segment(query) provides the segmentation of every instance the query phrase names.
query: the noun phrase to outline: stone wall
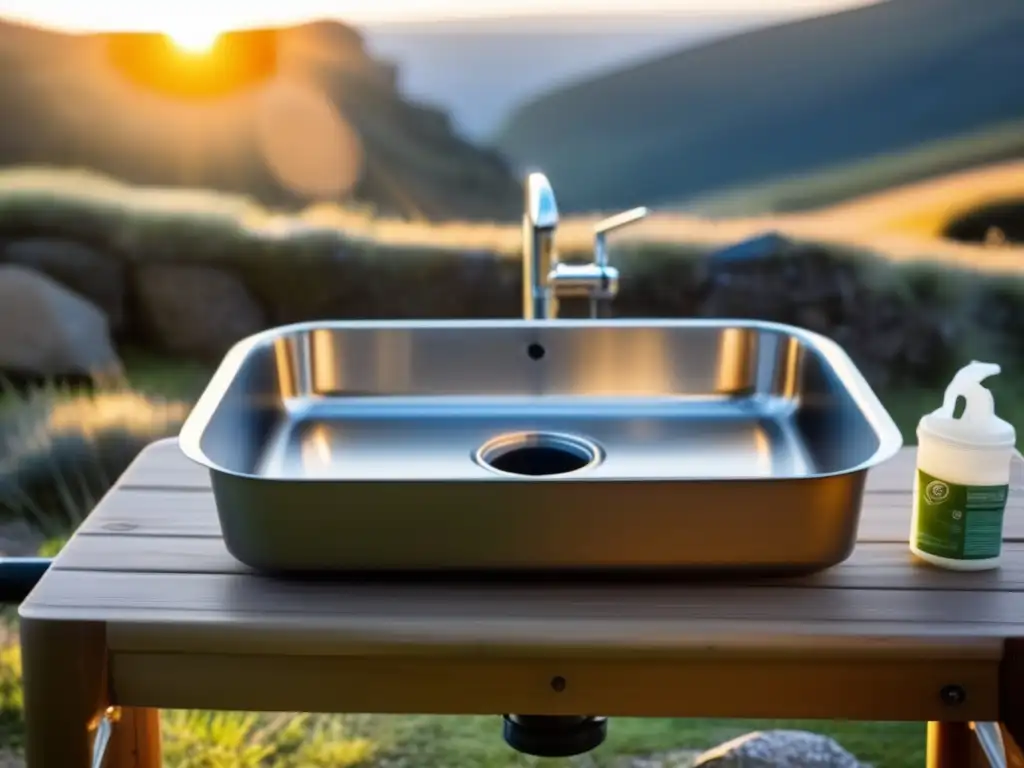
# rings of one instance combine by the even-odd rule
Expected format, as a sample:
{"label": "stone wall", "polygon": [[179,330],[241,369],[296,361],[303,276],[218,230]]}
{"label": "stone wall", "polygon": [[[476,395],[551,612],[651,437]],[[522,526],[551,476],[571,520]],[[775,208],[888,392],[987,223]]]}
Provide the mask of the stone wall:
{"label": "stone wall", "polygon": [[[284,235],[260,234],[226,218],[184,214],[146,218],[114,207],[55,201],[50,205],[0,210],[0,264],[17,264],[41,272],[105,312],[114,341],[142,345],[154,351],[214,362],[237,340],[273,325],[321,319],[468,318],[517,317],[522,309],[519,254],[444,247],[385,246],[328,229],[307,229]],[[841,343],[874,385],[944,385],[953,369],[972,358],[987,355],[1006,364],[1024,354],[1024,279],[1013,275],[993,275],[920,263],[897,262],[850,248],[791,240],[770,234],[721,252],[701,245],[642,243],[619,245],[612,256],[622,273],[620,292],[610,310],[619,317],[743,317],[790,323],[827,335]]]}

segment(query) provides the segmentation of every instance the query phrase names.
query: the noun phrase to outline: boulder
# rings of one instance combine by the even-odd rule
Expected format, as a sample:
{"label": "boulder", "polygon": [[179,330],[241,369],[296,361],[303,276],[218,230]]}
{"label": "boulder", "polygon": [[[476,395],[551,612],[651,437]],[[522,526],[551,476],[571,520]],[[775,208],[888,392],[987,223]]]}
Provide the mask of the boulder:
{"label": "boulder", "polygon": [[135,277],[135,287],[140,317],[152,342],[164,352],[210,361],[217,361],[232,346],[243,338],[266,328],[267,320],[263,310],[252,297],[244,284],[231,273],[212,267],[182,264],[159,263],[138,266]]}
{"label": "boulder", "polygon": [[12,241],[6,246],[0,256],[0,262],[20,265],[43,273],[92,302],[106,314],[111,330],[116,334],[124,326],[125,302],[125,279],[123,266],[117,259],[79,243],[70,240],[35,238]]}
{"label": "boulder", "polygon": [[105,314],[88,300],[64,287],[50,277],[23,266],[0,264],[0,370],[44,377],[118,375],[121,371],[121,364],[115,351]]}
{"label": "boulder", "polygon": [[869,768],[831,738],[803,731],[783,730],[750,733],[727,742],[700,755],[693,764],[694,768]]}

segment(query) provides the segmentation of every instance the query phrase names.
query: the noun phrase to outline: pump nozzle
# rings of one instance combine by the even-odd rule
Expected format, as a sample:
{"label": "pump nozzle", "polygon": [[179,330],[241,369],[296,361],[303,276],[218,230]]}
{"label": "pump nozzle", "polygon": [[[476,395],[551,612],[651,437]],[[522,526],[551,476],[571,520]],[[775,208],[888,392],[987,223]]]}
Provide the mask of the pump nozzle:
{"label": "pump nozzle", "polygon": [[987,378],[1000,373],[1001,367],[997,364],[972,361],[955,375],[945,392],[943,404],[939,412],[943,417],[952,418],[958,397],[965,397],[965,409],[961,418],[970,421],[980,418],[990,418],[994,413],[994,402],[991,392],[980,384]]}

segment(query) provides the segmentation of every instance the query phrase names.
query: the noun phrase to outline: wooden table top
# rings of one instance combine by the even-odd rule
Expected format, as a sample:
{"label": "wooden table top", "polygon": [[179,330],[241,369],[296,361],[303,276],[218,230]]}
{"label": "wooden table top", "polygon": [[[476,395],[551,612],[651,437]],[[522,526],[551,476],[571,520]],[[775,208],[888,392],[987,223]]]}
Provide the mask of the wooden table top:
{"label": "wooden table top", "polygon": [[[148,447],[90,516],[22,606],[21,617],[38,621],[103,622],[122,696],[145,706],[236,706],[256,699],[210,694],[199,703],[176,688],[174,663],[190,654],[207,659],[206,675],[217,677],[227,657],[360,658],[366,671],[373,658],[476,660],[521,658],[626,660],[703,658],[709,653],[800,657],[874,656],[909,666],[931,657],[986,664],[977,684],[986,689],[984,707],[969,714],[974,719],[995,719],[995,671],[1005,638],[1024,637],[1024,460],[1015,459],[1005,534],[1004,562],[1000,569],[981,573],[948,572],[914,562],[908,550],[914,451],[910,448],[869,474],[856,551],[845,563],[814,576],[717,582],[687,580],[604,583],[454,582],[425,578],[415,581],[287,581],[254,574],[225,551],[206,470],[189,462],[170,439]],[[503,702],[487,700],[468,708],[456,703],[432,711],[487,711]],[[307,700],[285,696],[254,703],[284,710]],[[371,698],[358,711],[395,711],[394,706]],[[399,711],[416,711],[418,699],[399,705]],[[939,684],[928,670],[920,685]],[[513,675],[499,685],[518,685]],[[332,711],[342,704],[328,699]]]}

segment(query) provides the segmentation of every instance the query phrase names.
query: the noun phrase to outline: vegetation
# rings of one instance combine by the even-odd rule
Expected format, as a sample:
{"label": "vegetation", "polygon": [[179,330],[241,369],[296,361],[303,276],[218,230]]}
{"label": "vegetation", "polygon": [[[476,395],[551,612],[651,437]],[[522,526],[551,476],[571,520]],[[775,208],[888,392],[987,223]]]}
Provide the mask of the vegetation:
{"label": "vegetation", "polygon": [[[515,161],[544,167],[558,189],[563,210],[608,210],[633,206],[679,204],[727,190],[755,187],[832,169],[843,169],[842,196],[846,197],[980,163],[1019,156],[1024,148],[1024,101],[1005,74],[1024,68],[1021,9],[1017,0],[991,0],[980,15],[973,0],[896,0],[751,31],[689,48],[553,90],[519,108],[500,132],[497,145]],[[944,142],[941,153],[892,162],[892,158],[931,142]],[[789,188],[784,197],[805,204],[816,198]],[[859,163],[868,163],[868,175],[853,173]],[[834,188],[825,204],[839,198]]]}
{"label": "vegetation", "polygon": [[126,387],[93,392],[76,392],[60,387],[49,386],[23,393],[8,391],[0,411],[0,512],[5,518],[14,515],[27,519],[45,538],[60,537],[75,529],[147,443],[176,433],[188,412],[188,404],[146,395]]}
{"label": "vegetation", "polygon": [[[914,228],[933,236],[941,236],[943,226],[955,211],[968,211],[974,206],[1002,196],[1012,197],[1020,194],[1019,165],[1002,161],[1019,159],[1024,150],[1024,121],[1012,121],[953,138],[927,142],[910,150],[888,152],[824,170],[790,176],[765,183],[732,187],[686,201],[686,209],[708,216],[720,217],[816,210],[843,203],[861,196],[878,196],[897,209],[885,212],[885,222],[902,222],[908,207],[926,206],[926,217],[913,222]],[[932,181],[946,180],[958,188],[937,199]],[[983,172],[990,167],[1005,170],[1009,176],[1016,167],[1016,179],[994,179]]]}

